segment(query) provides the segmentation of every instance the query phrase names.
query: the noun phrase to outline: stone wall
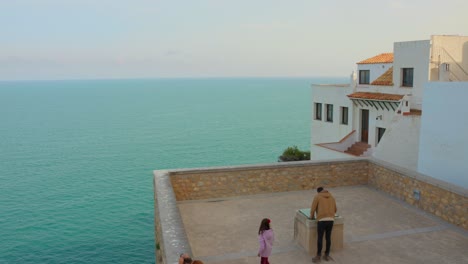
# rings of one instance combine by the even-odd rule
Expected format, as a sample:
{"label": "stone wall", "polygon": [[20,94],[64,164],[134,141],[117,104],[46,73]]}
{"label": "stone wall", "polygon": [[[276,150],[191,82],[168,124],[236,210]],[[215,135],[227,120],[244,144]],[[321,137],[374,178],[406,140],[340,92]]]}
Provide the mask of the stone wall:
{"label": "stone wall", "polygon": [[[155,245],[156,263],[161,264],[177,264],[181,252],[187,253],[191,254],[191,250],[182,220],[177,205],[170,179],[170,175],[169,171],[155,171],[153,183],[154,187],[154,196],[155,240]],[[159,244],[159,250],[157,247]]]}
{"label": "stone wall", "polygon": [[248,195],[276,192],[282,192],[314,189],[320,186],[334,187],[367,184],[368,180],[368,162],[364,159],[353,159],[337,162],[317,162],[311,161],[305,162],[283,163],[265,165],[243,166],[238,167],[171,171],[170,177],[177,201],[229,197],[233,196]]}
{"label": "stone wall", "polygon": [[466,195],[466,189],[408,170],[377,160],[370,160],[369,165],[369,185],[421,209],[437,216],[452,224],[468,229],[468,199]]}

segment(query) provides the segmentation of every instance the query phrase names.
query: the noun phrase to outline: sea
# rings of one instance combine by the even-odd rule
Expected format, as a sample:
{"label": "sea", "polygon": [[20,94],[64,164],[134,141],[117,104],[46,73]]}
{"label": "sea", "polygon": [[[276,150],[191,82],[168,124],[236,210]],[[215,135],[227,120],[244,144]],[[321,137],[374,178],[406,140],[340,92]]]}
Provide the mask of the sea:
{"label": "sea", "polygon": [[159,169],[186,168],[265,163],[274,163],[288,146],[297,146],[302,150],[310,150],[311,83],[344,83],[346,78],[250,78],[83,80],[39,81],[0,81],[0,263],[155,263],[154,214],[152,171]]}

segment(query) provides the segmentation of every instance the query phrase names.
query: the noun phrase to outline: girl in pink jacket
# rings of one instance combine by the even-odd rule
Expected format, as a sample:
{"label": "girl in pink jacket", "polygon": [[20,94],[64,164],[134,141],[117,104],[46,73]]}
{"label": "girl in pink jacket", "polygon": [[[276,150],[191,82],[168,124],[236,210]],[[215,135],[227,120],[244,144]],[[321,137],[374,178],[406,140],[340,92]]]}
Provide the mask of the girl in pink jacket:
{"label": "girl in pink jacket", "polygon": [[259,249],[258,253],[258,257],[261,257],[261,264],[269,264],[268,258],[271,254],[274,240],[274,235],[273,231],[270,227],[270,219],[264,218],[261,222],[258,233],[258,238],[260,246]]}

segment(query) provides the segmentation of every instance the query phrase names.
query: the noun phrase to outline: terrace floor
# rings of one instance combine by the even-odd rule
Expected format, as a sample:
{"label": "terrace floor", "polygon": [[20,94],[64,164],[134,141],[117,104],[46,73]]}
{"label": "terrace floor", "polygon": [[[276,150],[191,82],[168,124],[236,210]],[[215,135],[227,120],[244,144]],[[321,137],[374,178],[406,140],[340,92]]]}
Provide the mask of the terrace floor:
{"label": "terrace floor", "polygon": [[[468,232],[391,197],[384,193],[366,186],[353,186],[329,189],[337,201],[338,214],[344,217],[344,250],[330,253],[335,261],[330,263],[345,263],[349,264],[368,263],[451,263],[468,263]],[[295,210],[309,207],[316,192],[311,190],[235,197],[207,200],[177,202],[192,251],[194,259],[199,259],[209,264],[252,264],[261,262],[256,255],[258,247],[257,234],[261,219],[266,217],[271,219],[276,239],[270,263],[311,263],[311,257],[293,241]]]}

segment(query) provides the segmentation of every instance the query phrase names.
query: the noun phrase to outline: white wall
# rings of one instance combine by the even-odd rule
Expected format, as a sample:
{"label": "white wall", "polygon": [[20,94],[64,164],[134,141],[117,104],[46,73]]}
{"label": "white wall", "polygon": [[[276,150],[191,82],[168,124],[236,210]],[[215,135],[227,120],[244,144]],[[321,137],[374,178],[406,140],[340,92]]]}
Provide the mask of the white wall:
{"label": "white wall", "polygon": [[[353,108],[351,100],[346,96],[352,92],[352,88],[349,86],[344,87],[342,86],[318,85],[312,85],[312,101],[311,108],[312,106],[311,125],[311,147],[315,144],[323,143],[338,142],[352,131],[353,115],[352,116]],[[333,122],[326,122],[326,104],[333,104]],[[341,106],[348,107],[348,125],[341,124]],[[322,103],[322,120],[315,120],[315,103]]]}
{"label": "white wall", "polygon": [[346,136],[343,141],[338,142],[321,144],[323,145],[320,146],[335,150],[343,152],[347,150],[350,147],[356,142],[356,137],[355,133],[352,132]]}
{"label": "white wall", "polygon": [[[422,109],[423,86],[429,79],[429,69],[431,45],[429,40],[424,40],[420,41],[396,42],[394,45],[393,82],[399,94],[411,94],[411,108],[418,109]],[[402,73],[401,75],[402,68],[414,68],[414,72],[413,87],[402,87]]]}
{"label": "white wall", "polygon": [[340,152],[332,150],[322,147],[314,145],[312,145],[311,148],[311,160],[324,160],[337,159],[350,158],[355,157],[355,156]]}
{"label": "white wall", "polygon": [[468,81],[468,75],[464,72],[468,72],[468,36],[432,36],[432,57],[433,62],[431,65],[431,80],[438,80],[438,68],[439,64],[446,63],[450,64],[450,69],[456,76],[459,80]]}
{"label": "white wall", "polygon": [[425,85],[421,130],[419,154],[418,167],[418,171],[422,173],[463,187],[468,189],[468,108],[465,101],[468,97],[468,82],[432,82]]}
{"label": "white wall", "polygon": [[[390,111],[379,108],[379,110],[373,107],[363,107],[359,106],[354,108],[353,117],[354,115],[353,121],[354,120],[353,126],[356,131],[356,140],[361,142],[361,110],[365,109],[369,110],[369,124],[368,139],[368,143],[371,147],[375,147],[377,142],[377,131],[376,127],[388,128],[390,126],[392,118],[395,116],[395,112],[389,107]],[[377,119],[378,116],[382,116],[381,118]]]}
{"label": "white wall", "polygon": [[364,88],[369,86],[371,85],[363,84],[359,84],[359,71],[362,70],[370,70],[370,83],[371,83],[376,79],[382,75],[384,73],[390,68],[392,67],[392,63],[381,63],[379,64],[357,64],[357,81],[358,87],[364,87]]}
{"label": "white wall", "polygon": [[393,86],[373,85],[369,85],[367,86],[358,86],[356,89],[357,92],[371,92],[378,93],[397,94],[406,94],[406,90],[401,92]]}
{"label": "white wall", "polygon": [[378,146],[374,151],[372,156],[414,171],[417,170],[419,146],[419,136],[421,120],[421,116],[402,116],[398,115],[392,120],[391,125],[387,128],[385,133]]}

